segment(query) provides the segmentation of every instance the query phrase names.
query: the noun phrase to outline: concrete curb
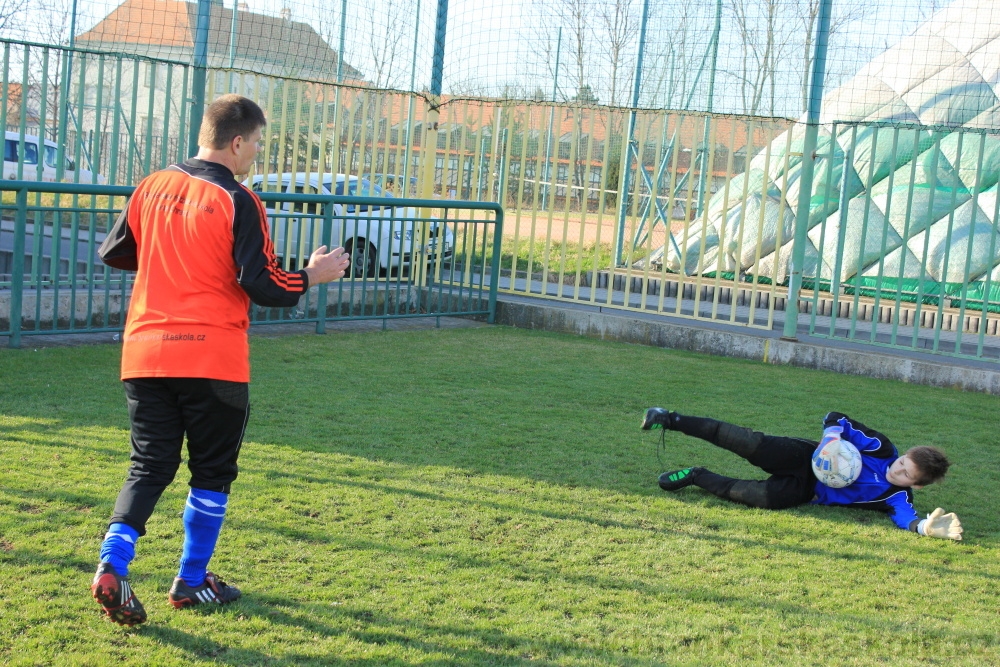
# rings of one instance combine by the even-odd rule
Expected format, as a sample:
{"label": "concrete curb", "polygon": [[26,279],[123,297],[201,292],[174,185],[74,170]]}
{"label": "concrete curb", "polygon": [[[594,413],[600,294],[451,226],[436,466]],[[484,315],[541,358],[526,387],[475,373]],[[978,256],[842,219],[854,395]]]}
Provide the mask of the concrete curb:
{"label": "concrete curb", "polygon": [[764,332],[760,335],[717,328],[708,328],[700,323],[691,325],[660,319],[655,320],[610,313],[501,299],[498,302],[496,323],[516,327],[574,334],[584,336],[763,362],[778,365],[788,365],[862,376],[1000,395],[1000,371],[938,362],[896,354],[872,352],[810,342],[781,340],[774,332]]}

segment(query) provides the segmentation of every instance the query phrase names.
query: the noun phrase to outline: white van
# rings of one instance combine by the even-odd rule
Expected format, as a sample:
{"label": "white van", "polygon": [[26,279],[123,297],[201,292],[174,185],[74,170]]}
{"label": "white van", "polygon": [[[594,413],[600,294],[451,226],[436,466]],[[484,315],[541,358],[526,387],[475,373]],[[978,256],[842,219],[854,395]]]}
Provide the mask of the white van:
{"label": "white van", "polygon": [[[374,277],[378,272],[408,266],[411,254],[416,211],[413,207],[335,205],[333,215],[332,242],[334,246],[342,244],[351,257],[351,272],[356,277]],[[322,205],[284,202],[277,211],[272,203],[267,203],[271,236],[277,254],[291,270],[305,262],[312,250],[322,245]],[[341,174],[299,174],[267,175],[258,175],[248,180],[247,185],[258,194],[263,191],[302,194],[327,194],[393,198],[391,194],[365,179]],[[425,252],[428,262],[437,262],[439,249],[441,261],[450,261],[454,247],[454,233],[446,226],[435,220],[430,226]],[[297,213],[315,217],[296,217]]]}
{"label": "white van", "polygon": [[[24,135],[23,150],[23,160],[20,156],[20,136],[18,132],[6,130],[4,148],[3,179],[14,180],[18,178],[18,166],[22,165],[21,180],[32,181],[38,180],[38,171],[39,159],[42,163],[42,181],[55,182],[57,172],[58,144],[46,139],[43,144],[43,150],[39,150],[39,138],[34,135]],[[75,162],[66,152],[63,182],[70,182],[106,184],[106,178],[98,173],[95,182],[93,172],[80,168],[78,176]]]}

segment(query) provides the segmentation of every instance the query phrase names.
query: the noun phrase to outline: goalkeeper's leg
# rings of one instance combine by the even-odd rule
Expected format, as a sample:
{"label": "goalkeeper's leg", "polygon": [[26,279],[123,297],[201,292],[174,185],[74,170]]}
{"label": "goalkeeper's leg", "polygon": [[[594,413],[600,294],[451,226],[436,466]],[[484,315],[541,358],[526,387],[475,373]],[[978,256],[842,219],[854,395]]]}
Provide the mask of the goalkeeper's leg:
{"label": "goalkeeper's leg", "polygon": [[818,443],[802,439],[767,435],[750,429],[714,419],[673,414],[671,429],[699,438],[739,455],[752,464],[771,474],[786,474],[799,472],[804,466],[808,467],[811,456]]}
{"label": "goalkeeper's leg", "polygon": [[809,502],[814,496],[815,479],[810,486],[809,480],[794,475],[775,475],[766,480],[741,480],[720,475],[704,469],[692,479],[692,483],[718,497],[753,507],[776,510],[797,506]]}

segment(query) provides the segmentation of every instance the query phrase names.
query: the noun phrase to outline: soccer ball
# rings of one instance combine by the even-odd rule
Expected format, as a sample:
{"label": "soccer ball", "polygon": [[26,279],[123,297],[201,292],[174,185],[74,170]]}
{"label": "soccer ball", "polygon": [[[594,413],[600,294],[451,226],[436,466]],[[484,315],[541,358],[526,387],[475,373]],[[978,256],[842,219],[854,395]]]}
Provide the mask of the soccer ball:
{"label": "soccer ball", "polygon": [[862,468],[862,460],[861,455],[857,448],[849,442],[838,438],[825,438],[812,457],[812,468],[816,477],[821,483],[833,488],[844,488],[856,481],[860,475]]}

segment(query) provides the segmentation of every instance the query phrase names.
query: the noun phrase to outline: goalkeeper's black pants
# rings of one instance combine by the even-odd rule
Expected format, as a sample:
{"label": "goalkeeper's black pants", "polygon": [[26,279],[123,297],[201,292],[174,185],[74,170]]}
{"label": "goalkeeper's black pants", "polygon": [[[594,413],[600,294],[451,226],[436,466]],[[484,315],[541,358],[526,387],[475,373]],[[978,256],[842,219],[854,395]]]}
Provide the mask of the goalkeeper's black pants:
{"label": "goalkeeper's black pants", "polygon": [[764,509],[781,509],[808,503],[815,497],[816,478],[811,469],[811,457],[819,442],[797,438],[767,435],[753,430],[712,419],[679,415],[673,429],[704,440],[738,455],[771,475],[767,480],[741,480],[716,474],[707,470],[694,477],[693,484],[721,498]]}
{"label": "goalkeeper's black pants", "polygon": [[238,475],[237,461],[249,413],[249,384],[202,378],[138,378],[124,381],[131,426],[131,464],[127,478],[118,496],[110,523],[124,523],[132,527],[141,535],[145,534],[146,524],[163,492],[172,481],[182,461],[182,447],[186,435],[190,487],[229,494],[232,483]]}

